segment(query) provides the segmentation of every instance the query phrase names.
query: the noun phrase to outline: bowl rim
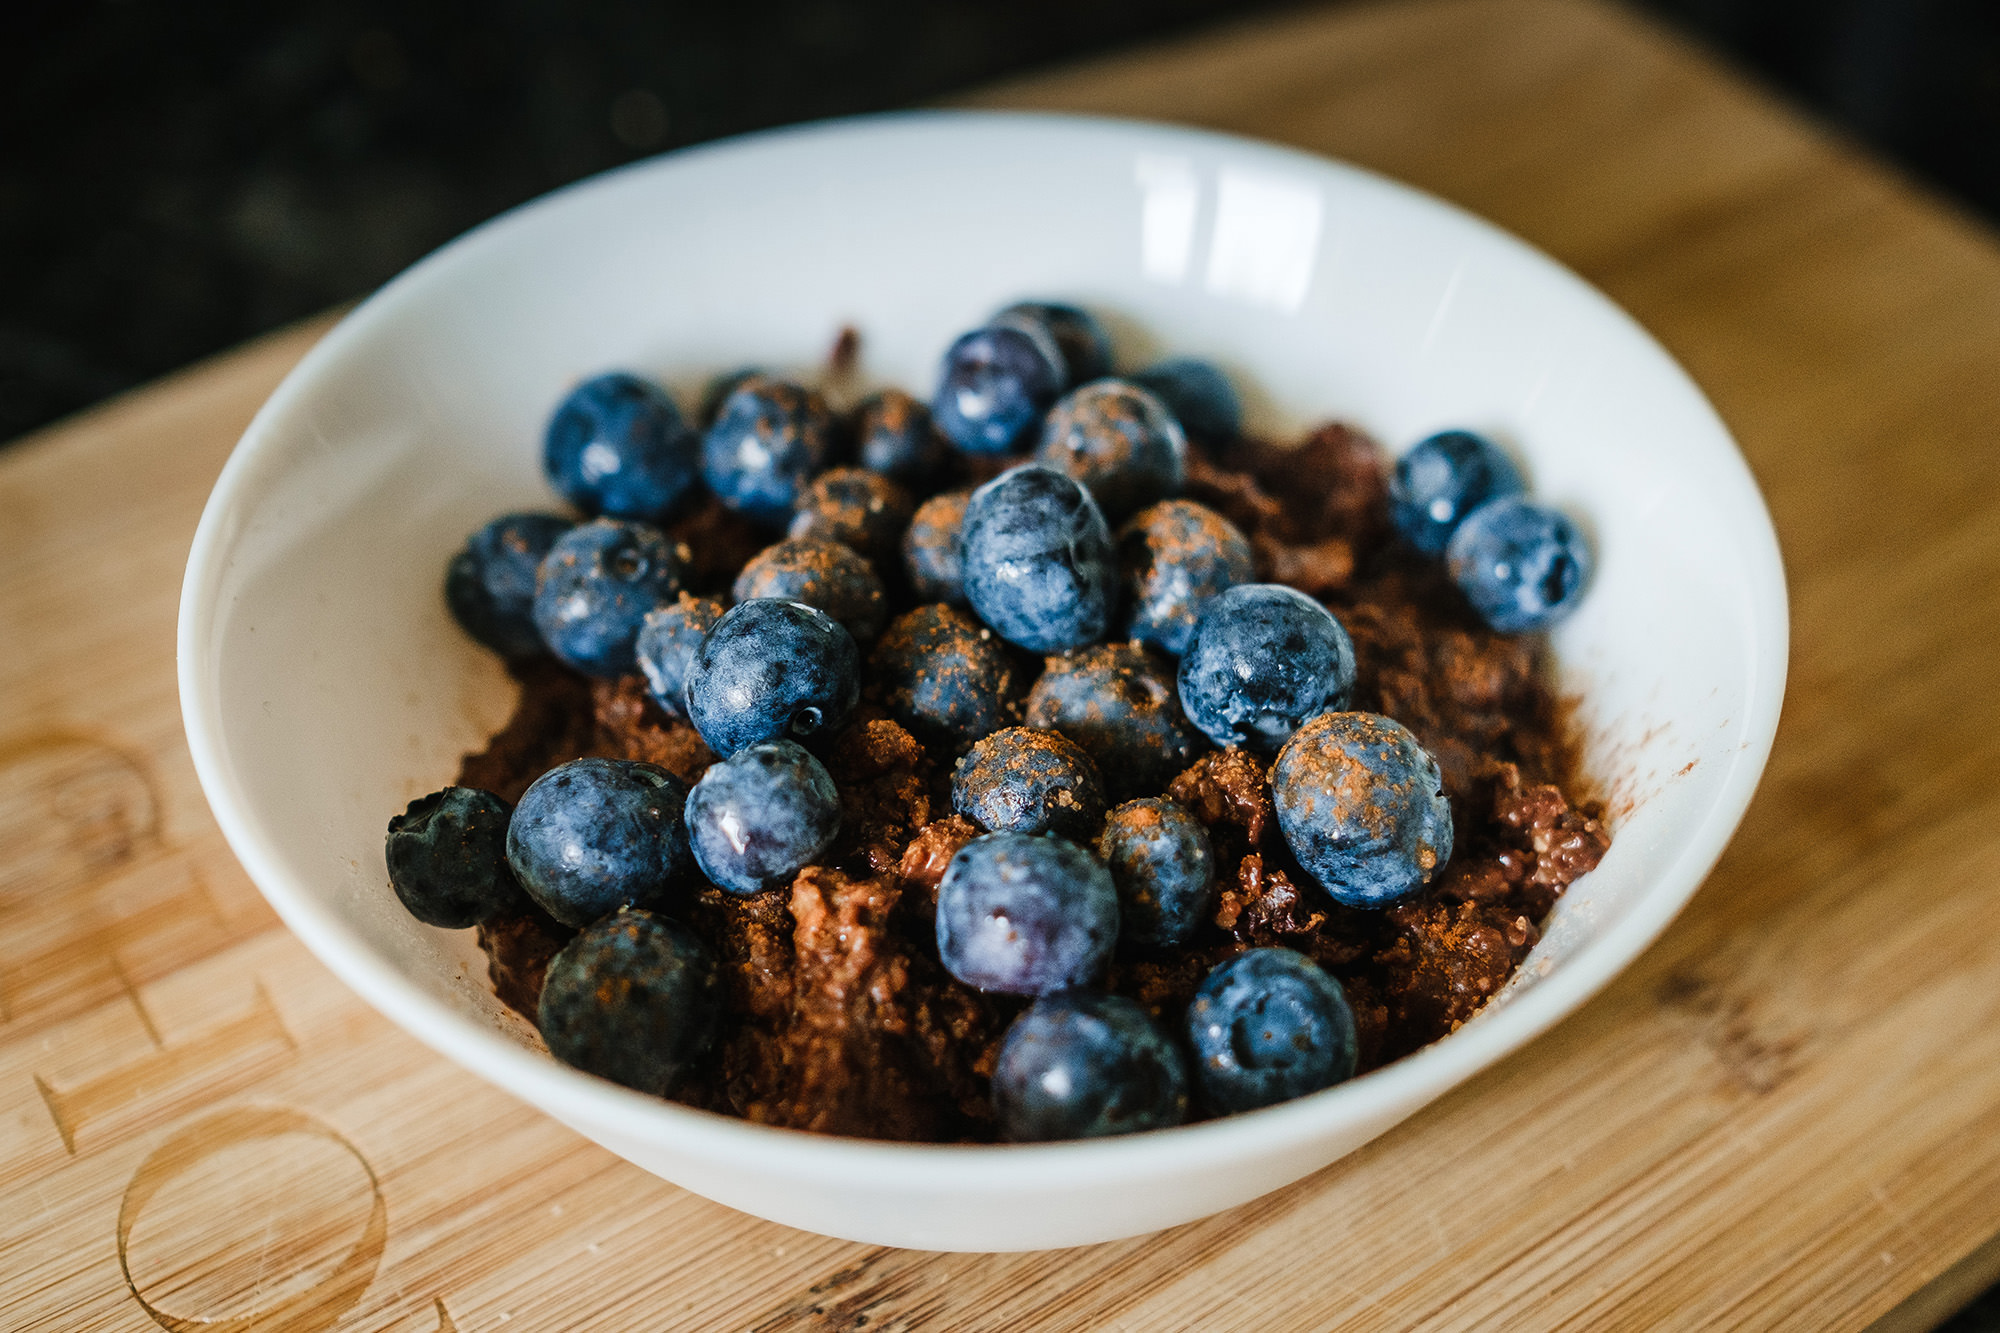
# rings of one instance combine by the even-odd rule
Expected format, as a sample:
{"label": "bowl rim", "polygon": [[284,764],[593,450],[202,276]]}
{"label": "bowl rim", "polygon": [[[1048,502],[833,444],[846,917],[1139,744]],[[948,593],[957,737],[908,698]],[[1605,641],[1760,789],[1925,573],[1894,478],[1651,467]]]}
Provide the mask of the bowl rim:
{"label": "bowl rim", "polygon": [[[727,138],[622,166],[544,194],[484,222],[418,261],[352,309],[293,368],[256,413],[219,474],[191,544],[177,623],[177,672],[184,727],[198,781],[229,846],[281,919],[318,959],[373,1007],[441,1054],[575,1127],[616,1124],[621,1138],[671,1143],[678,1151],[724,1161],[748,1154],[766,1171],[795,1172],[803,1182],[878,1188],[883,1179],[923,1179],[933,1193],[969,1188],[1000,1195],[1028,1195],[1047,1188],[1113,1184],[1155,1175],[1160,1151],[1171,1150],[1184,1170],[1209,1169],[1304,1148],[1341,1124],[1368,1124],[1399,1110],[1407,1114],[1523,1046],[1583,1005],[1657,939],[1703,883],[1746,813],[1768,758],[1781,711],[1788,664],[1788,600],[1781,557],[1767,507],[1733,436],[1677,360],[1607,295],[1526,241],[1446,200],[1377,173],[1318,153],[1224,133],[1140,119],[1031,111],[917,110],[840,118]],[[1048,1144],[934,1144],[860,1139],[760,1124],[631,1091],[527,1048],[418,987],[293,881],[273,839],[259,825],[229,757],[211,636],[238,506],[291,409],[346,352],[449,275],[461,254],[502,240],[518,220],[627,178],[702,157],[781,142],[894,133],[915,126],[1000,129],[1043,134],[1086,131],[1250,153],[1310,173],[1355,176],[1494,238],[1651,345],[1707,412],[1723,445],[1718,458],[1760,522],[1737,534],[1753,557],[1742,572],[1752,614],[1747,699],[1721,786],[1701,820],[1618,924],[1545,976],[1445,1038],[1346,1083],[1273,1107],[1143,1134]]]}

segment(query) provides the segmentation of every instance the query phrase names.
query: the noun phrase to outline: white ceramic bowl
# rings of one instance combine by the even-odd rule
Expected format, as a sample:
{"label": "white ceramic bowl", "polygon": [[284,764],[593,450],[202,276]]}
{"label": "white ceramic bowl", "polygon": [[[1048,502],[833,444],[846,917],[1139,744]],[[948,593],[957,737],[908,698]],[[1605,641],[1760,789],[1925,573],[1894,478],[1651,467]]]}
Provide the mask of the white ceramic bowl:
{"label": "white ceramic bowl", "polygon": [[[1710,405],[1665,352],[1607,299],[1524,243],[1431,198],[1352,167],[1262,144],[1159,126],[1035,116],[924,113],[816,126],[675,154],[579,184],[474,231],[389,284],[320,342],[259,413],[218,481],[192,549],[179,624],[180,683],[188,738],[201,781],[230,844],[290,928],[348,984],[424,1042],[652,1172],[736,1208],[817,1232],[907,1247],[992,1250],[1072,1245],[1144,1232],[1212,1213],[1304,1176],[1375,1136],[1578,1007],[1662,931],[1712,866],[1751,798],[1778,718],[1788,649],[1785,593],[1776,540],[1752,478]],[[1024,295],[1074,300],[1108,315],[1127,365],[1166,351],[1211,357],[1240,375],[1254,425],[1281,431],[1339,416],[1400,447],[1446,425],[1487,429],[1524,458],[1535,494],[1582,518],[1599,557],[1587,602],[1555,635],[1564,691],[1581,696],[1588,769],[1610,800],[1615,841],[1601,867],[1570,890],[1516,981],[1472,1024],[1417,1054],[1333,1090],[1250,1115],[1118,1140],[1045,1146],[943,1147],[862,1142],[766,1128],[648,1098],[558,1065],[492,996],[472,936],[418,926],[386,887],[382,829],[408,799],[444,784],[511,707],[505,675],[450,622],[439,593],[443,565],[466,533],[502,509],[550,504],[538,467],[542,422],[571,383],[611,366],[651,372],[687,395],[710,374],[745,364],[814,366],[844,322],[863,330],[866,376],[927,393],[943,346],[999,305]]]}

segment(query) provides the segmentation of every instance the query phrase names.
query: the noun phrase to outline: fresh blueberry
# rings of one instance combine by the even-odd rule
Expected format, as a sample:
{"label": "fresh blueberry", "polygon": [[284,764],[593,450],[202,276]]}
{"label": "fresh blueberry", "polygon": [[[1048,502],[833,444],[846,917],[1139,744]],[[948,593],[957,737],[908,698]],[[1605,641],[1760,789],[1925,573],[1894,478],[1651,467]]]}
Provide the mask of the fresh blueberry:
{"label": "fresh blueberry", "polygon": [[1463,521],[1447,546],[1447,563],[1454,580],[1483,619],[1496,630],[1511,633],[1545,628],[1566,616],[1579,601],[1591,570],[1591,554],[1581,534],[1565,515],[1515,496],[1484,504]]}
{"label": "fresh blueberry", "polygon": [[1111,521],[1118,521],[1141,508],[1178,494],[1185,481],[1187,444],[1180,427],[1157,397],[1125,380],[1101,379],[1080,387],[1058,402],[1046,417],[1034,461],[1082,481]]}
{"label": "fresh blueberry", "polygon": [[878,564],[896,558],[903,533],[913,517],[915,506],[907,490],[884,475],[861,468],[835,468],[819,474],[802,493],[787,536],[840,542]]}
{"label": "fresh blueberry", "polygon": [[1067,377],[1060,349],[1046,329],[1031,320],[979,328],[956,339],[947,353],[932,408],[935,426],[961,451],[979,456],[1012,453],[1062,391]]}
{"label": "fresh blueberry", "polygon": [[1153,797],[1126,802],[1110,811],[1098,843],[1098,853],[1109,869],[1121,903],[1121,944],[1145,951],[1185,946],[1215,909],[1217,894],[1213,851],[1205,827],[1181,805],[1167,798]]}
{"label": "fresh blueberry", "polygon": [[1179,657],[1192,637],[1196,621],[1208,602],[1229,588],[1254,578],[1252,547],[1239,529],[1222,515],[1192,501],[1168,500],[1138,512],[1119,533],[1119,563],[1128,609],[1127,636]]}
{"label": "fresh blueberry", "polygon": [[655,1096],[671,1094],[714,1040],[722,1007],[721,985],[713,959],[699,937],[679,923],[643,910],[616,913],[586,927],[550,960],[538,1007],[538,1027],[552,1054],[569,1065]]}
{"label": "fresh blueberry", "polygon": [[638,667],[646,680],[650,694],[665,712],[676,718],[686,718],[686,682],[703,639],[725,613],[725,604],[715,599],[682,592],[676,601],[646,614],[634,646]]}
{"label": "fresh blueberry", "polygon": [[733,594],[740,603],[754,599],[784,599],[804,603],[825,612],[849,631],[858,644],[873,642],[887,617],[887,595],[869,560],[841,542],[817,538],[788,538],[761,551],[743,566],[733,586]]}
{"label": "fresh blueberry", "polygon": [[1030,322],[1038,325],[1059,349],[1065,370],[1065,387],[1072,388],[1110,374],[1112,367],[1112,349],[1109,337],[1099,321],[1086,311],[1072,305],[1047,302],[1019,302],[1000,311],[991,322],[995,324]]}
{"label": "fresh blueberry", "polygon": [[933,427],[930,410],[924,403],[899,390],[887,389],[865,400],[856,411],[854,429],[860,466],[907,486],[922,486],[936,475],[948,456],[949,445]]}
{"label": "fresh blueberry", "polygon": [[972,491],[954,490],[938,494],[923,502],[918,508],[902,540],[904,568],[914,595],[922,601],[964,604],[960,542],[964,516]]}
{"label": "fresh blueberry", "polygon": [[427,925],[460,930],[504,913],[526,911],[528,902],[506,860],[506,840],[510,810],[498,796],[480,789],[453,786],[415,800],[389,823],[384,853],[393,889],[411,914]]}
{"label": "fresh blueberry", "polygon": [[622,907],[662,908],[680,898],[692,865],[682,814],[689,788],[664,768],[638,761],[586,758],[557,766],[531,784],[514,810],[506,835],[506,857],[518,881],[539,906],[562,923],[579,928]]}
{"label": "fresh blueberry", "polygon": [[1095,646],[1050,659],[1028,695],[1024,720],[1028,726],[1058,731],[1089,754],[1113,795],[1123,796],[1160,791],[1210,747],[1204,737],[1185,717],[1177,696],[1173,662],[1130,642]]}
{"label": "fresh blueberry", "polygon": [[1353,908],[1383,907],[1429,882],[1451,857],[1454,838],[1453,819],[1436,760],[1403,725],[1383,715],[1355,712],[1323,713],[1302,725],[1275,758],[1269,776],[1277,824],[1296,861],[1336,900]]}
{"label": "fresh blueberry", "polygon": [[445,584],[446,604],[461,627],[477,641],[508,659],[520,659],[541,654],[545,649],[532,617],[538,566],[554,543],[575,524],[570,520],[541,513],[512,513],[496,518],[472,534],[448,566]]}
{"label": "fresh blueberry", "polygon": [[1104,517],[1087,490],[1075,480],[1047,467],[1018,466],[975,490],[967,504],[960,544],[965,597],[981,619],[1008,640],[1035,652],[1059,652],[1103,639],[1111,621],[1117,592],[1115,553]]}
{"label": "fresh blueberry", "polygon": [[1195,1054],[1195,1075],[1206,1103],[1217,1113],[1231,1114],[1268,1106],[1327,1088],[1352,1076],[1357,1062],[1357,1033],[1352,1009],[1339,982],[1303,955],[1289,949],[1272,947],[1248,950],[1216,966],[1202,982],[1187,1010],[1188,1037]]}
{"label": "fresh blueberry", "polygon": [[750,746],[709,767],[688,797],[685,817],[695,860],[709,880],[728,892],[747,896],[787,883],[831,844],[840,826],[839,795],[830,776],[818,760],[795,742],[781,740]]}
{"label": "fresh blueberry", "polygon": [[922,742],[955,753],[1018,719],[1018,697],[1012,656],[995,635],[956,607],[934,604],[916,608],[892,622],[871,653],[868,676],[870,695]]}
{"label": "fresh blueberry", "polygon": [[1002,1137],[1013,1142],[1074,1140],[1171,1127],[1185,1120],[1189,1102],[1186,1064],[1178,1048],[1159,1030],[1142,1006],[1124,997],[1077,991],[1042,997],[1015,1019],[1002,1040],[993,1075],[993,1103]]}
{"label": "fresh blueberry", "polygon": [[636,667],[635,645],[645,615],[677,598],[683,579],[683,560],[664,533],[648,524],[600,518],[575,527],[556,541],[540,565],[533,609],[534,622],[544,643],[556,657],[584,674],[610,679],[632,672]]}
{"label": "fresh blueberry", "polygon": [[664,516],[688,490],[698,476],[698,438],[684,423],[672,399],[654,383],[620,371],[588,380],[573,390],[558,407],[547,427],[544,443],[544,471],[557,492],[588,513],[656,521]]}
{"label": "fresh blueberry", "polygon": [[803,487],[828,462],[832,422],[818,394],[795,384],[755,374],[739,383],[723,402],[702,443],[702,472],[710,489],[724,505],[770,527],[782,527],[789,521]]}
{"label": "fresh blueberry", "polygon": [[688,716],[710,749],[724,758],[747,746],[780,739],[805,739],[840,728],[858,703],[860,655],[851,634],[823,612],[799,602],[780,599],[754,599],[733,607],[705,637],[686,682]]}
{"label": "fresh blueberry", "polygon": [[1165,404],[1189,438],[1209,447],[1218,447],[1236,438],[1241,432],[1241,409],[1238,397],[1228,378],[1212,363],[1194,358],[1175,358],[1160,362],[1129,377],[1133,382],[1153,392]]}
{"label": "fresh blueberry", "polygon": [[1352,641],[1337,619],[1319,603],[1292,588],[1275,584],[1238,584],[1210,600],[1202,612],[1179,665],[1178,689],[1187,717],[1219,746],[1244,746],[1264,756],[1273,753],[1308,717],[1347,706],[1355,683],[1356,665]]}
{"label": "fresh blueberry", "polygon": [[1083,750],[1057,732],[1011,727],[993,733],[976,742],[954,768],[952,787],[953,809],[990,831],[1029,834],[1053,833],[1086,840],[1096,835],[1107,805],[1097,768]]}
{"label": "fresh blueberry", "polygon": [[1469,431],[1452,430],[1432,435],[1416,444],[1397,462],[1390,484],[1391,515],[1397,530],[1418,550],[1431,555],[1442,552],[1462,520],[1489,501],[1524,492],[1524,483],[1512,461],[1490,441]]}
{"label": "fresh blueberry", "polygon": [[725,403],[738,387],[754,377],[766,374],[760,367],[745,366],[713,377],[704,388],[699,407],[698,420],[704,430],[713,424]]}
{"label": "fresh blueberry", "polygon": [[1089,983],[1111,955],[1118,931],[1118,900],[1109,873],[1089,852],[1062,838],[998,832],[973,840],[952,857],[939,884],[936,914],[937,945],[944,967],[958,980],[979,990],[1043,996]]}

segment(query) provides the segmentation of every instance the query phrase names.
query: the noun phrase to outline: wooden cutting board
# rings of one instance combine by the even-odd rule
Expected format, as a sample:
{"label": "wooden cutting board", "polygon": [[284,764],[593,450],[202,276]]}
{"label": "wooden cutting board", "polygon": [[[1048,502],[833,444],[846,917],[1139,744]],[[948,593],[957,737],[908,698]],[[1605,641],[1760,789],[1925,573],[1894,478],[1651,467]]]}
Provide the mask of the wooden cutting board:
{"label": "wooden cutting board", "polygon": [[1786,717],[1762,790],[1733,846],[1683,919],[1627,975],[1558,1030],[1344,1162],[1237,1211],[1148,1238],[1057,1254],[946,1257],[855,1246],[748,1219],[651,1178],[430,1054],[346,992],[278,925],[220,843],[182,747],[171,636],[182,561],[210,482],[252,411],[325,325],[286,332],[119,400],[0,454],[0,1328],[209,1329],[1239,1329],[1926,1326],[2000,1269],[2000,318],[2000,247],[1991,235],[1621,10],[1583,0],[1439,0],[1307,11],[1019,83],[972,100],[1168,118],[1287,141],[1387,171],[1477,210],[1555,253],[1632,309],[1690,367],[1738,434],[1773,506],[1794,583],[1795,647]]}

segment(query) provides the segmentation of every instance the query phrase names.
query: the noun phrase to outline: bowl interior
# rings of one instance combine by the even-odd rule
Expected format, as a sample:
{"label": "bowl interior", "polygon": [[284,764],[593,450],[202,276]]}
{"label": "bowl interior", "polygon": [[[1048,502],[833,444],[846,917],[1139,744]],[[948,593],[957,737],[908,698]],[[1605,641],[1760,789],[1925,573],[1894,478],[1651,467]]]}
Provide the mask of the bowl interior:
{"label": "bowl interior", "polygon": [[[259,416],[223,477],[197,540],[184,609],[182,666],[191,742],[218,816],[255,877],[308,942],[378,1003],[448,1048],[483,1031],[529,1046],[533,1035],[494,1001],[469,935],[419,927],[387,889],[381,835],[389,814],[443,783],[509,712],[512,691],[499,667],[454,628],[438,591],[445,562],[469,530],[503,509],[553,505],[538,468],[540,430],[552,406],[577,379],[616,366],[658,375],[690,405],[707,376],[747,364],[810,369],[847,323],[862,332],[862,375],[927,395],[942,347],[1000,304],[1022,296],[1061,297],[1105,313],[1126,366],[1165,352],[1213,357],[1238,376],[1255,428],[1281,433],[1337,416],[1399,449],[1446,425],[1487,430],[1522,459],[1536,494],[1582,520],[1599,556],[1588,600],[1555,636],[1563,690],[1576,698],[1588,772],[1610,807],[1616,840],[1604,864],[1558,904],[1547,935],[1496,1013],[1442,1043],[1491,1048],[1456,1062],[1453,1078],[1546,1024],[1627,962],[1694,890],[1746,804],[1775,724],[1786,650],[1783,584],[1768,520],[1739,454],[1698,390],[1636,325],[1575,277],[1511,238],[1436,201],[1368,174],[1284,150],[1165,128],[1029,117],[913,116],[798,131],[677,155],[585,183],[473,233],[393,283],[327,338]],[[572,1076],[572,1111],[617,1090]],[[1344,1089],[1311,1114],[1338,1119]]]}

